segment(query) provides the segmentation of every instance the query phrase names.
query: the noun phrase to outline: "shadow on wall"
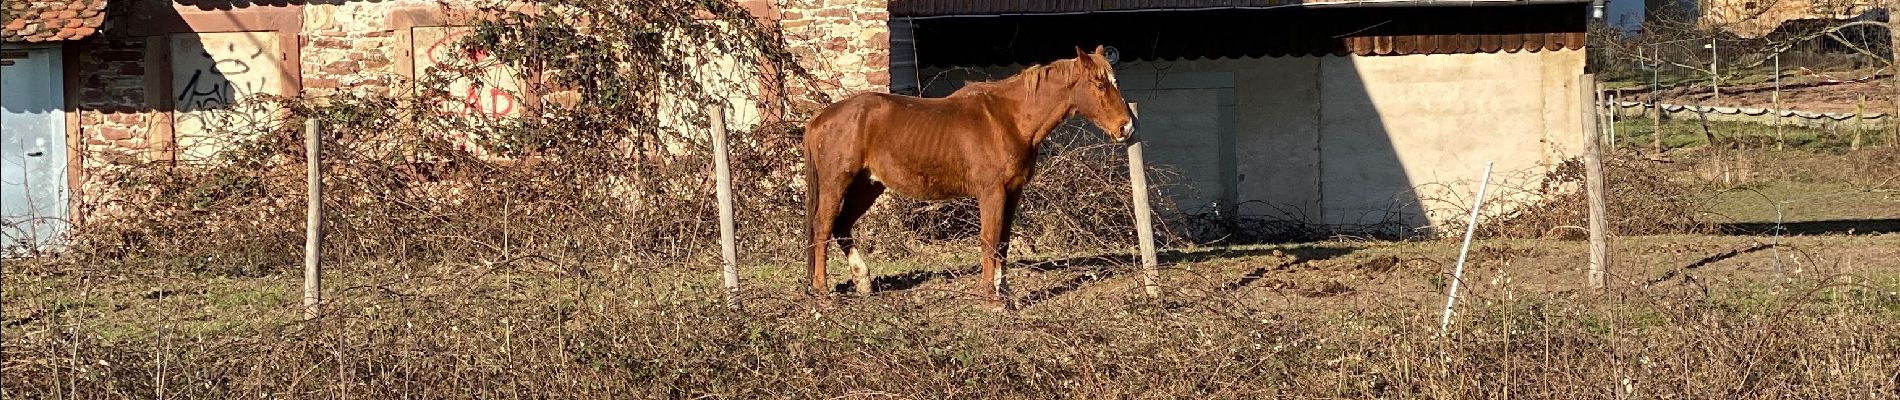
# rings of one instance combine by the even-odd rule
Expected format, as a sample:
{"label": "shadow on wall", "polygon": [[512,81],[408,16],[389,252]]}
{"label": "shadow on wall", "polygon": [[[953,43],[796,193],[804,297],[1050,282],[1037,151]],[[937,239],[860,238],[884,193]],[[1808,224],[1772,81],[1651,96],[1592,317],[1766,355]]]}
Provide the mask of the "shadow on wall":
{"label": "shadow on wall", "polygon": [[67,87],[59,80],[50,78],[60,75],[65,68],[61,47],[57,45],[24,45],[9,43],[0,48],[0,257],[45,245],[56,245],[64,241],[57,239],[67,228],[67,172],[68,167],[65,110],[71,106],[64,103]]}
{"label": "shadow on wall", "polygon": [[[1116,72],[1126,100],[1139,106],[1151,180],[1168,183],[1154,189],[1174,205],[1173,212],[1163,211],[1171,230],[1198,242],[1248,242],[1308,240],[1342,234],[1391,238],[1416,234],[1413,229],[1428,226],[1422,206],[1410,193],[1415,184],[1408,177],[1379,114],[1351,62],[1341,56],[1207,60],[1139,60],[1120,63]],[[925,71],[926,96],[945,96],[968,81],[1001,78],[1019,66]],[[1077,132],[1088,138],[1100,137],[1093,132]],[[1078,120],[1069,125],[1087,126]]]}
{"label": "shadow on wall", "polygon": [[[1408,236],[1429,225],[1382,118],[1365,89],[1354,63],[1346,57],[1286,57],[1207,60],[1133,60],[1117,64],[1118,81],[1126,100],[1138,105],[1146,156],[1157,193],[1174,207],[1159,207],[1171,231],[1197,242],[1250,242],[1308,240],[1336,235],[1391,238]],[[945,97],[968,82],[1006,78],[1022,65],[974,68],[927,68],[920,72],[925,97]],[[1080,119],[1071,119],[1052,141],[1102,142],[1101,135]]]}
{"label": "shadow on wall", "polygon": [[[0,217],[0,245],[15,249],[60,245],[77,214],[84,215],[91,207],[84,204],[85,172],[110,161],[121,164],[142,159],[149,149],[163,151],[172,140],[173,127],[161,116],[177,109],[183,118],[201,110],[228,107],[240,93],[225,68],[205,68],[185,77],[159,78],[180,73],[151,63],[155,48],[147,40],[167,42],[175,49],[204,49],[198,34],[173,32],[189,30],[181,13],[167,0],[129,0],[106,3],[104,29],[80,40],[7,46],[7,58],[22,57],[4,70],[5,111],[4,160],[4,212]],[[174,53],[170,55],[180,65],[214,65]],[[188,98],[172,101],[172,88],[183,88]],[[68,138],[68,131],[75,131],[77,138]],[[78,117],[68,121],[68,113]]]}
{"label": "shadow on wall", "polygon": [[[170,160],[186,162],[207,158],[234,139],[276,132],[283,120],[281,107],[251,100],[263,95],[295,95],[297,64],[285,53],[296,51],[301,1],[129,0],[107,2],[105,28],[96,34],[74,42],[41,44],[23,51],[33,59],[33,66],[7,67],[5,114],[5,209],[0,245],[15,246],[23,242],[58,245],[75,218],[103,206],[89,191],[113,191],[95,176],[115,168],[142,168],[147,162]],[[65,113],[76,114],[76,124],[67,122]],[[78,136],[68,141],[68,127]]]}
{"label": "shadow on wall", "polygon": [[[1125,99],[1139,105],[1150,167],[1178,185],[1156,188],[1178,210],[1166,216],[1179,233],[1199,242],[1241,242],[1305,240],[1343,235],[1388,238],[1435,235],[1432,223],[1465,206],[1488,160],[1497,161],[1499,173],[1542,169],[1552,133],[1572,113],[1561,112],[1563,90],[1582,71],[1581,52],[1563,50],[1581,35],[1582,8],[1558,5],[1466,8],[1152,12],[930,19],[915,22],[916,79],[925,97],[947,96],[968,81],[1005,78],[1031,63],[1046,63],[1100,43],[1118,48],[1122,61],[1116,68]],[[1413,53],[1379,53],[1395,46]]]}
{"label": "shadow on wall", "polygon": [[380,3],[385,0],[258,0],[254,1],[248,0],[170,0],[181,7],[188,7],[206,11],[217,10],[224,11],[239,10],[257,7],[284,7],[298,5],[336,5],[365,2],[374,3]]}
{"label": "shadow on wall", "polygon": [[302,24],[301,1],[253,1],[172,0],[132,2],[129,12],[116,15],[124,28],[120,35],[144,39],[148,51],[163,51],[170,65],[148,65],[145,71],[147,81],[144,105],[151,110],[171,113],[170,127],[155,127],[147,134],[148,145],[162,149],[153,156],[186,164],[206,162],[238,141],[280,131],[285,120],[281,105],[264,99],[298,95],[298,36]]}

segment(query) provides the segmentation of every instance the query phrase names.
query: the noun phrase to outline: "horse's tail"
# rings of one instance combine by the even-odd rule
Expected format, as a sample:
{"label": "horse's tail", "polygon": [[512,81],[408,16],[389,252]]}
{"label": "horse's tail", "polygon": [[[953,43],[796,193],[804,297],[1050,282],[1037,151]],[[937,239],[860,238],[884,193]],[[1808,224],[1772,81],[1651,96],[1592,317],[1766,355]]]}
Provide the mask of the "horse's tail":
{"label": "horse's tail", "polygon": [[815,151],[812,147],[812,137],[816,132],[817,124],[811,124],[806,127],[802,146],[805,157],[804,175],[806,222],[808,247],[804,250],[807,261],[808,280],[816,277],[808,276],[817,270],[815,251],[826,243],[817,240],[818,227],[816,223],[818,208],[818,190]]}

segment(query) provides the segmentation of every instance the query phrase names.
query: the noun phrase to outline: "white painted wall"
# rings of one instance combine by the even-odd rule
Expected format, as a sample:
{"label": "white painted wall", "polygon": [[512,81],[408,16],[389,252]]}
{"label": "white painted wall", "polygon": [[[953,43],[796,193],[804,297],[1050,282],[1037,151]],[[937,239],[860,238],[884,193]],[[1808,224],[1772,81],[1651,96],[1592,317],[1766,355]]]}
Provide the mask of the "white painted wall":
{"label": "white painted wall", "polygon": [[282,109],[267,103],[250,101],[260,95],[283,96],[288,94],[285,83],[289,76],[284,54],[279,50],[279,40],[276,32],[224,32],[220,33],[184,33],[171,35],[172,71],[170,95],[175,106],[174,127],[181,161],[202,161],[227,148],[233,139],[266,133],[282,120]]}
{"label": "white painted wall", "polygon": [[[1143,138],[1150,144],[1148,160],[1182,172],[1194,189],[1163,192],[1184,211],[1219,211],[1222,198],[1239,204],[1225,210],[1253,217],[1282,218],[1349,227],[1395,222],[1414,230],[1442,221],[1462,205],[1424,201],[1420,197],[1469,199],[1486,161],[1494,161],[1501,175],[1538,175],[1582,150],[1581,106],[1575,85],[1584,65],[1583,51],[1364,57],[1308,57],[1130,62],[1116,66],[1127,100],[1141,104]],[[973,77],[1002,77],[1021,67],[969,71],[924,71],[932,95],[946,94],[956,81]]]}

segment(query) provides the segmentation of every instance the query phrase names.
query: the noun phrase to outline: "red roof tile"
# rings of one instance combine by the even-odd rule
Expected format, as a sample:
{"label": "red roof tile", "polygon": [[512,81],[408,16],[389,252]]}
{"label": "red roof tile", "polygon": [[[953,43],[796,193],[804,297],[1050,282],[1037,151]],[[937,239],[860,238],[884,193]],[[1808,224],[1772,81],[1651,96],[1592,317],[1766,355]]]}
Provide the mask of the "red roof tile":
{"label": "red roof tile", "polygon": [[0,28],[0,41],[11,42],[37,42],[80,39],[95,33],[104,25],[106,0],[9,0],[4,7],[0,7],[0,20],[5,22]]}

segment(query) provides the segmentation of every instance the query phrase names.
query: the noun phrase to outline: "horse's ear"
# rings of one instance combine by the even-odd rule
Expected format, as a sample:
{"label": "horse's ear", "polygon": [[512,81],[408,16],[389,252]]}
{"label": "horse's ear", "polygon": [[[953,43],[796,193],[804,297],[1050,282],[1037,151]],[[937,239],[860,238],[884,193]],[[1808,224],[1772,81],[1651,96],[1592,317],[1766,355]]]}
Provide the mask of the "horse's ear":
{"label": "horse's ear", "polygon": [[1095,48],[1093,53],[1097,55],[1104,55],[1105,47],[1104,45],[1101,45],[1097,44],[1099,45]]}
{"label": "horse's ear", "polygon": [[1083,51],[1079,46],[1075,46],[1077,47],[1074,47],[1076,53],[1076,57],[1079,58],[1086,60],[1087,59],[1086,55]]}

